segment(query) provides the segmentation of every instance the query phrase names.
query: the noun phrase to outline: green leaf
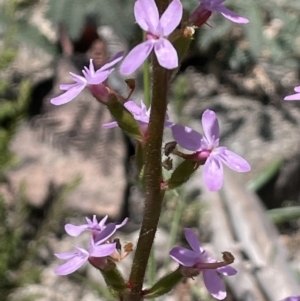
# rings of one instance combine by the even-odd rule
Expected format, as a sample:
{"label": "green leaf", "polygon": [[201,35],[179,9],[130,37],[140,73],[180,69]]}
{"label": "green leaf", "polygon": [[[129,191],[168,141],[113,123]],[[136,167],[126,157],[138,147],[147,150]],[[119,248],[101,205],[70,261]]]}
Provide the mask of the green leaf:
{"label": "green leaf", "polygon": [[186,182],[187,182],[194,172],[198,169],[199,165],[193,161],[189,160],[185,160],[178,166],[176,168],[172,174],[170,179],[168,181],[168,187],[169,189],[173,189],[180,186]]}

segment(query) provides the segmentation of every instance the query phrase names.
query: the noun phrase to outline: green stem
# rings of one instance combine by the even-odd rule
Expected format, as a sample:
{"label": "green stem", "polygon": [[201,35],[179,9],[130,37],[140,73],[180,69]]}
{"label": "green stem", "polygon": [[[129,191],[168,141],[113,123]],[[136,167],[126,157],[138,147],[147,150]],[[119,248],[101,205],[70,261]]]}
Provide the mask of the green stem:
{"label": "green stem", "polygon": [[[177,191],[178,190],[172,190],[173,193],[176,199],[176,203],[175,210],[172,222],[170,237],[168,248],[168,250],[172,250],[171,249],[174,245],[177,237],[178,231],[179,226],[183,211],[185,203],[183,199],[182,199]],[[165,261],[164,266],[164,270],[169,271],[169,269],[170,257],[168,256]]]}

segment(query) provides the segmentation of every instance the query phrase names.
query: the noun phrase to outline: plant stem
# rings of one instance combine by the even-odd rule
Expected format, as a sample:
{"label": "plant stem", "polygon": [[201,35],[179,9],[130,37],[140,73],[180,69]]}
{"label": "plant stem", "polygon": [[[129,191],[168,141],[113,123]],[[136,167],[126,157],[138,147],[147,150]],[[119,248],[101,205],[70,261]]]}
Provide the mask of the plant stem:
{"label": "plant stem", "polygon": [[[151,112],[148,130],[148,136],[145,147],[145,179],[144,183],[145,195],[145,204],[143,220],[134,258],[129,281],[132,291],[124,296],[124,301],[138,300],[142,300],[142,291],[145,273],[148,262],[151,249],[154,239],[161,211],[161,207],[163,199],[163,194],[161,191],[162,171],[161,162],[161,149],[164,125],[167,106],[167,97],[170,74],[171,72],[163,68],[159,65],[155,55],[153,53],[152,58],[152,91]],[[168,5],[168,0],[156,0],[157,7],[161,15]]]}

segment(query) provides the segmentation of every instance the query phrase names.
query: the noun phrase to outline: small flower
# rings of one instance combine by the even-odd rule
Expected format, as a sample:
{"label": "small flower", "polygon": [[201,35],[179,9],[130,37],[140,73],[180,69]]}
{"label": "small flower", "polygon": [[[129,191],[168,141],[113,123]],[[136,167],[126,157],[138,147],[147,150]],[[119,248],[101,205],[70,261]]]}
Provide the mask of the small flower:
{"label": "small flower", "polygon": [[58,267],[54,272],[58,275],[67,275],[72,273],[78,269],[87,261],[97,268],[102,268],[106,265],[107,261],[106,257],[114,253],[116,249],[116,243],[106,243],[109,238],[115,231],[115,225],[110,224],[97,236],[97,243],[91,236],[90,245],[87,250],[75,246],[76,250],[75,252],[61,253],[55,254],[56,257],[60,259],[67,260],[67,262]]}
{"label": "small flower", "polygon": [[84,231],[87,230],[92,232],[94,238],[98,237],[99,233],[101,233],[108,225],[112,231],[109,235],[113,235],[116,230],[122,227],[127,223],[128,219],[129,218],[125,218],[123,222],[120,224],[111,223],[107,225],[104,224],[106,223],[108,216],[106,215],[99,223],[97,220],[96,215],[94,215],[92,220],[86,217],[87,224],[80,225],[66,224],[65,226],[65,230],[70,236],[74,236],[75,237],[79,235]]}
{"label": "small flower", "polygon": [[[146,133],[148,126],[150,115],[151,109],[150,107],[147,111],[147,107],[141,99],[141,106],[137,105],[134,101],[129,100],[123,105],[125,106],[127,110],[131,112],[134,118],[139,123],[142,133]],[[106,129],[118,127],[118,125],[117,121],[112,121],[114,122],[107,123],[102,125],[103,128],[108,128]],[[166,115],[165,127],[170,127],[174,124],[169,121],[168,120],[168,115]]]}
{"label": "small flower", "polygon": [[[232,267],[228,266],[229,263],[225,261],[220,262],[208,256],[205,250],[201,248],[200,242],[194,232],[190,228],[185,228],[184,233],[185,233],[185,237],[190,246],[192,250],[181,247],[174,247],[170,252],[171,258],[183,266],[190,268],[191,275],[196,275],[197,271],[202,272],[205,286],[212,296],[220,300],[226,298],[226,292],[225,285],[220,275],[220,274],[228,276],[236,275],[237,271]],[[187,268],[184,268],[185,274],[187,274],[188,270]]]}
{"label": "small flower", "polygon": [[212,191],[218,190],[222,187],[223,179],[223,163],[233,170],[239,172],[248,172],[251,168],[247,161],[233,152],[228,150],[226,147],[219,147],[219,124],[215,113],[210,110],[206,110],[202,116],[202,123],[205,135],[205,136],[190,128],[175,123],[172,128],[173,137],[179,145],[188,150],[197,151],[193,154],[187,155],[186,158],[198,162],[204,163],[203,174],[203,179],[206,186]]}
{"label": "small flower", "polygon": [[250,21],[248,19],[241,16],[235,13],[227,8],[223,5],[221,4],[226,0],[200,0],[200,4],[192,14],[190,18],[190,19],[193,24],[194,25],[199,27],[207,21],[213,11],[216,11],[220,13],[226,18],[233,22],[243,24],[247,23]]}
{"label": "small flower", "polygon": [[288,101],[299,100],[300,100],[300,86],[298,86],[294,88],[294,91],[298,93],[290,95],[289,95],[284,98],[284,100]]}
{"label": "small flower", "polygon": [[161,66],[167,69],[173,69],[178,67],[178,58],[176,50],[167,38],[175,29],[181,21],[183,9],[180,0],[173,0],[163,14],[160,19],[158,10],[154,0],[139,0],[135,2],[134,13],[136,21],[143,30],[147,32],[146,41],[138,45],[131,50],[120,66],[120,72],[123,74],[128,75],[134,72],[147,58],[153,49]]}
{"label": "small flower", "polygon": [[60,85],[60,89],[66,92],[59,96],[51,99],[50,102],[54,105],[61,105],[69,102],[75,98],[86,86],[98,85],[104,82],[108,77],[114,69],[113,66],[120,61],[123,57],[123,52],[120,52],[109,62],[96,71],[95,71],[92,59],[90,61],[89,67],[84,67],[83,71],[82,69],[83,76],[78,75],[70,72],[71,76],[75,83],[69,84],[64,84]]}

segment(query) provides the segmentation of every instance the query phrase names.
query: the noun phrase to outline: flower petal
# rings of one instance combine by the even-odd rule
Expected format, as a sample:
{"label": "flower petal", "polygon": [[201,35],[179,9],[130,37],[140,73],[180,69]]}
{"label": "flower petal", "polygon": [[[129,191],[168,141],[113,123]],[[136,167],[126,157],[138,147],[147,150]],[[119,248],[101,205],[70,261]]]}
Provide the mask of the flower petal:
{"label": "flower petal", "polygon": [[199,254],[199,256],[202,251],[202,249],[201,249],[199,240],[197,236],[193,230],[189,228],[186,228],[184,229],[185,237],[190,246],[193,250],[195,252]]}
{"label": "flower petal", "polygon": [[51,99],[50,102],[54,105],[61,105],[69,102],[79,95],[81,91],[85,88],[86,84],[77,84],[71,88],[67,91],[61,95],[57,97]]}
{"label": "flower petal", "polygon": [[65,228],[66,233],[70,235],[71,236],[75,237],[81,234],[84,230],[88,229],[88,225],[86,224],[87,225],[82,225],[78,226],[71,224],[67,224],[66,223]]}
{"label": "flower petal", "polygon": [[88,255],[84,256],[76,256],[71,259],[65,263],[56,268],[55,273],[58,275],[67,275],[72,273],[81,267],[88,259]]}
{"label": "flower petal", "polygon": [[74,83],[70,84],[62,84],[59,86],[60,90],[62,90],[66,91],[72,88],[77,85],[79,84],[77,83]]}
{"label": "flower petal", "polygon": [[134,13],[136,21],[143,30],[147,32],[155,33],[159,23],[159,15],[158,10],[156,4],[154,0],[137,0],[134,6]]}
{"label": "flower petal", "polygon": [[295,93],[296,92],[300,92],[300,86],[298,86],[294,88]]}
{"label": "flower petal", "polygon": [[222,161],[225,164],[231,169],[238,172],[247,172],[251,170],[251,168],[249,164],[245,159],[240,156],[229,150],[225,149],[219,156],[219,157]]}
{"label": "flower petal", "polygon": [[218,268],[217,269],[218,272],[226,276],[232,276],[237,274],[237,270],[232,267],[228,265],[229,266],[226,266]]}
{"label": "flower petal", "polygon": [[[299,100],[300,100],[300,93],[296,93],[296,94],[289,95],[284,98],[284,100],[288,101]],[[296,92],[296,87],[295,90]]]}
{"label": "flower petal", "polygon": [[167,69],[173,69],[178,67],[178,57],[177,52],[171,43],[171,42],[164,38],[160,38],[154,45],[154,50],[158,60],[159,64],[163,67]]}
{"label": "flower petal", "polygon": [[204,283],[207,289],[211,294],[211,295],[217,299],[221,300],[225,298],[227,294],[226,291],[224,282],[215,270],[202,270],[203,274]]}
{"label": "flower petal", "polygon": [[57,258],[62,259],[66,259],[64,260],[69,259],[73,257],[76,256],[76,252],[68,252],[64,253],[56,253],[54,254]]}
{"label": "flower petal", "polygon": [[98,71],[102,71],[101,72],[111,68],[112,67],[116,64],[121,60],[122,60],[122,59],[124,55],[124,51],[120,51],[122,52],[119,52],[107,63],[103,65],[100,69],[95,72],[97,73]]}
{"label": "flower petal", "polygon": [[208,109],[206,110],[205,110],[202,116],[202,124],[203,128],[206,138],[210,145],[211,146],[217,146],[218,144],[218,140],[220,135],[219,132],[219,125],[218,120],[214,111]]}
{"label": "flower petal", "polygon": [[118,123],[115,121],[112,122],[103,124],[102,127],[108,129],[118,127]]}
{"label": "flower petal", "polygon": [[111,73],[114,70],[112,69],[113,70],[102,71],[96,72],[93,76],[88,79],[88,84],[92,85],[96,85],[101,83],[105,81]]}
{"label": "flower petal", "polygon": [[187,267],[191,267],[195,265],[198,259],[198,254],[191,250],[187,249],[183,247],[174,247],[169,253],[170,257],[177,262],[182,265]]}
{"label": "flower petal", "polygon": [[202,174],[205,185],[207,186],[209,190],[214,191],[218,190],[222,187],[223,179],[223,167],[220,160],[216,157],[210,156],[206,161],[203,168],[203,172]]}
{"label": "flower petal", "polygon": [[192,151],[196,151],[201,149],[201,139],[203,138],[201,134],[189,127],[184,126],[179,124],[174,124],[171,128],[173,136],[176,142],[182,147],[188,150]]}
{"label": "flower petal", "polygon": [[173,0],[169,5],[161,17],[160,22],[160,26],[163,32],[163,36],[167,36],[174,31],[181,21],[183,10],[181,2],[178,0]]}
{"label": "flower petal", "polygon": [[129,218],[125,218],[121,223],[116,225],[116,229],[118,229],[122,227],[128,222]]}
{"label": "flower petal", "polygon": [[103,217],[99,223],[99,226],[101,230],[103,230],[105,226],[105,224],[108,218],[108,216],[107,214],[104,218]]}
{"label": "flower petal", "polygon": [[139,115],[141,113],[142,109],[141,107],[137,105],[134,101],[128,100],[130,101],[125,102],[124,106],[125,106],[127,110],[128,110],[134,115]]}
{"label": "flower petal", "polygon": [[113,243],[109,244],[103,244],[94,246],[93,250],[91,250],[90,255],[90,256],[97,257],[103,257],[111,255],[116,249],[116,243]]}
{"label": "flower petal", "polygon": [[122,63],[120,67],[120,72],[125,75],[128,75],[132,73],[139,67],[140,67],[149,55],[153,48],[153,43],[152,39],[142,43],[133,48],[128,54]]}
{"label": "flower petal", "polygon": [[220,12],[224,17],[231,21],[235,23],[244,24],[248,23],[250,21],[246,18],[241,16],[230,10],[224,6],[222,5],[220,5],[215,7],[215,10]]}
{"label": "flower petal", "polygon": [[116,224],[114,223],[109,223],[95,238],[95,243],[99,244],[98,245],[103,243],[104,242],[108,240],[108,238],[114,234],[116,230]]}

